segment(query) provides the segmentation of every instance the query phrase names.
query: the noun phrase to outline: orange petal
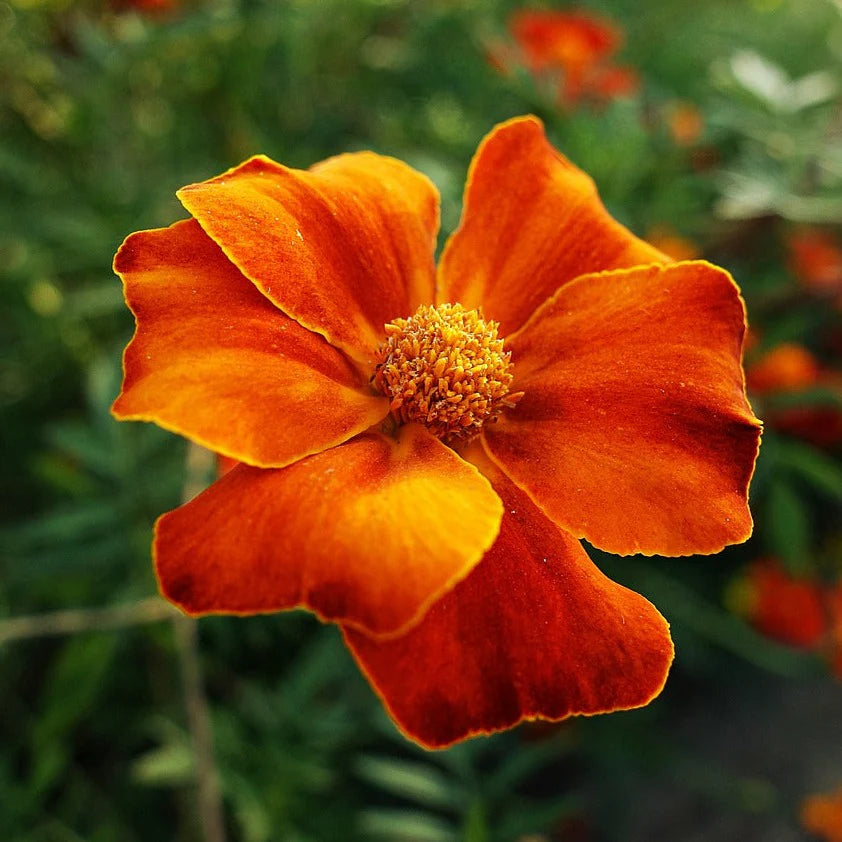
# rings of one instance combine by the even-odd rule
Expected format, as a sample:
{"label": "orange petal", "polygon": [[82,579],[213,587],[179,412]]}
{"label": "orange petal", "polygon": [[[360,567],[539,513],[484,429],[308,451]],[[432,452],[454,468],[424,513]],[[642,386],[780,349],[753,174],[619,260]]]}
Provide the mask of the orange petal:
{"label": "orange petal", "polygon": [[373,351],[382,338],[384,323],[409,315],[422,303],[431,303],[434,293],[434,252],[438,221],[438,193],[430,181],[402,162],[367,152],[332,157],[309,171],[290,169],[260,155],[214,179],[182,188],[177,194],[185,207],[240,270],[276,305],[304,326],[324,335],[329,342],[369,365],[373,360]]}
{"label": "orange petal", "polygon": [[397,441],[379,434],[364,434],[340,446],[275,471],[238,466],[189,503],[158,519],[155,543],[156,567],[163,595],[192,614],[227,612],[252,613],[307,606],[325,620],[340,620],[380,636],[395,633],[418,620],[430,604],[468,573],[497,536],[502,505],[488,482],[474,468],[416,424],[402,427]]}
{"label": "orange petal", "polygon": [[192,219],[165,229],[139,232],[128,237],[115,258],[115,271],[123,278],[126,300],[138,320],[136,332],[124,355],[125,382],[112,410],[119,419],[151,420],[236,460],[264,466],[280,466],[342,442],[381,420],[388,412],[388,400],[373,395],[365,377],[338,350],[279,311],[249,283]]}
{"label": "orange petal", "polygon": [[381,642],[345,627],[346,642],[397,724],[409,737],[431,748],[441,748],[464,738],[509,728],[524,719],[541,718],[556,720],[575,714],[591,714],[644,706],[662,690],[674,654],[666,621],[646,599],[606,578],[592,563],[578,542],[549,521],[519,489],[497,472],[484,466],[506,508],[497,541],[470,575],[434,605],[417,626],[398,638]]}
{"label": "orange petal", "polygon": [[440,302],[459,302],[469,308],[482,307],[485,317],[501,322],[501,334],[505,336],[520,327],[541,303],[567,282],[585,273],[668,261],[666,256],[637,238],[611,218],[599,200],[593,181],[548,144],[540,120],[529,117],[513,119],[495,128],[481,143],[469,171],[461,225],[446,244],[439,271]]}
{"label": "orange petal", "polygon": [[673,555],[711,553],[747,538],[753,528],[747,502],[747,490],[758,448],[760,427],[746,400],[740,358],[745,323],[743,306],[736,285],[726,272],[702,261],[593,274],[563,287],[520,332],[506,341],[514,363],[514,388],[526,392],[519,404],[484,431],[484,442],[495,461],[559,526],[609,552]]}

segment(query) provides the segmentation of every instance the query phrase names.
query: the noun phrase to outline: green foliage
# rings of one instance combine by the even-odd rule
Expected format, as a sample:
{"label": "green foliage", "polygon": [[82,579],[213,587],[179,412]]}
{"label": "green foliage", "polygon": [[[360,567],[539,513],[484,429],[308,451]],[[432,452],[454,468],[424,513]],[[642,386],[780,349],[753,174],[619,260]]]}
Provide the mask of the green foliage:
{"label": "green foliage", "polygon": [[[364,809],[360,818],[364,838],[399,840],[430,840],[434,842],[500,842],[537,832],[581,807],[580,797],[564,789],[539,799],[522,793],[538,775],[554,777],[561,762],[573,747],[568,733],[558,731],[539,740],[517,743],[510,737],[467,743],[440,754],[431,754],[416,748],[412,759],[389,755],[361,755],[356,762],[356,774],[403,806],[381,806]],[[400,752],[404,756],[411,746]]]}
{"label": "green foliage", "polygon": [[[702,814],[725,816],[704,838],[749,838],[740,828],[764,828],[767,838],[792,838],[797,801],[809,788],[835,785],[796,764],[815,699],[841,701],[818,651],[801,652],[766,639],[722,601],[751,559],[772,554],[799,576],[831,582],[842,574],[842,449],[792,423],[791,412],[841,410],[840,300],[798,282],[787,242],[800,225],[819,226],[842,246],[842,128],[840,120],[842,13],[832,0],[594,0],[576,5],[614,20],[627,36],[618,60],[640,71],[638,94],[595,107],[560,107],[555,82],[534,78],[523,66],[502,74],[487,58],[491,47],[505,41],[514,0],[191,0],[157,16],[104,0],[11,0],[0,4],[0,372],[3,460],[0,478],[0,612],[6,617],[136,604],[157,592],[149,558],[152,525],[157,515],[179,504],[184,478],[184,444],[149,424],[116,424],[108,409],[120,386],[120,355],[133,327],[110,262],[124,235],[184,217],[173,192],[261,151],[291,166],[304,166],[344,150],[368,148],[401,158],[431,176],[442,193],[442,240],[458,224],[465,173],[476,144],[495,122],[530,110],[544,118],[553,143],[592,174],[611,213],[643,237],[665,226],[732,271],[742,287],[756,339],[748,364],[786,342],[807,347],[823,372],[816,384],[752,395],[767,430],[751,493],[757,535],[745,546],[699,560],[597,558],[606,573],[649,596],[671,622],[680,656],[664,698],[648,709],[541,729],[535,725],[433,754],[417,748],[394,731],[336,634],[303,615],[203,620],[200,652],[228,837],[246,842],[353,840],[500,842],[523,840],[697,838]],[[15,639],[0,639],[0,839],[16,842],[191,842],[203,837],[196,804],[197,761],[184,686],[183,649],[166,614],[135,616],[62,635],[52,613]],[[764,706],[757,686],[774,697],[813,688],[793,714],[767,712],[786,764],[770,752],[748,767],[726,757],[708,763],[706,739]],[[677,105],[698,107],[703,124],[699,138],[678,143],[669,123]],[[654,816],[674,801],[690,806],[661,837]]]}

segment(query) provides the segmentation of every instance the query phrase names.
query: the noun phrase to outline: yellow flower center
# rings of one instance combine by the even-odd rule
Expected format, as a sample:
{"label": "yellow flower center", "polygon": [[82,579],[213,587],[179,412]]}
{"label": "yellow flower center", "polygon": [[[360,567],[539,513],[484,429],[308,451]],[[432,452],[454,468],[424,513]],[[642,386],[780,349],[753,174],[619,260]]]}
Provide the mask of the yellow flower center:
{"label": "yellow flower center", "polygon": [[504,351],[504,340],[498,337],[498,323],[486,320],[475,310],[467,310],[458,303],[419,307],[415,314],[406,319],[397,319],[385,325],[386,339],[376,350],[377,362],[372,380],[376,388],[391,399],[391,415],[400,423],[418,422],[424,425],[436,436],[450,445],[466,442],[475,436],[486,422],[493,423],[504,407],[514,407],[524,393],[509,393],[512,377],[511,353]]}

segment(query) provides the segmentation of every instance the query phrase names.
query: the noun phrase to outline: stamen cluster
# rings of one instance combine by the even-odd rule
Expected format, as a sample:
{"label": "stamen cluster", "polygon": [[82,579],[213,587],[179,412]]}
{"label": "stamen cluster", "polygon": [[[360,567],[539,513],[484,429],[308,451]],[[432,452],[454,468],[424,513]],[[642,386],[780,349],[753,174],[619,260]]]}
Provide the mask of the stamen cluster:
{"label": "stamen cluster", "polygon": [[434,306],[423,305],[409,318],[395,320],[385,325],[387,338],[377,349],[377,362],[372,381],[375,387],[391,399],[391,414],[400,423],[419,422],[447,444],[463,443],[474,437],[485,422],[493,422],[504,407],[514,407],[523,393],[509,393],[512,377],[511,353],[504,351],[504,340],[498,337],[498,323],[486,320],[475,310],[469,310],[457,303]]}

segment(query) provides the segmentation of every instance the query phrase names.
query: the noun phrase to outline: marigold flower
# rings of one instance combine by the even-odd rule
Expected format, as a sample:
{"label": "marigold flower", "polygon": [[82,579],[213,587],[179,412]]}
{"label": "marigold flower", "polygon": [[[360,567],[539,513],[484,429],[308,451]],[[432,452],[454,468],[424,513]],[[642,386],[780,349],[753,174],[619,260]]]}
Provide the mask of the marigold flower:
{"label": "marigold flower", "polygon": [[802,824],[805,829],[826,842],[842,842],[842,787],[832,792],[812,795],[805,799],[801,807],[800,815]]}
{"label": "marigold flower", "polygon": [[438,194],[428,179],[396,160],[367,152],[339,155],[302,172],[258,156],[216,178],[178,191],[191,219],[129,236],[114,259],[138,328],[124,355],[124,386],[113,407],[117,418],[150,420],[242,463],[155,525],[154,557],[162,594],[191,614],[263,612],[303,606],[341,625],[347,645],[403,732],[427,746],[440,746],[536,717],[555,718],[643,706],[662,689],[673,656],[667,623],[647,600],[607,579],[589,560],[578,538],[615,553],[711,554],[751,533],[747,489],[758,447],[759,425],[746,400],[740,359],[745,309],[729,274],[705,262],[674,263],[609,218],[590,179],[549,146],[539,120],[527,117],[501,124],[483,141],[470,168],[461,225],[447,243],[436,274],[433,257],[438,224]]}
{"label": "marigold flower", "polygon": [[522,54],[524,62],[531,72],[538,74],[548,71],[560,71],[562,75],[559,98],[562,105],[574,106],[585,98],[608,100],[631,94],[640,86],[636,71],[630,68],[611,66],[607,62],[622,44],[622,34],[619,28],[590,13],[574,11],[521,10],[513,14],[509,22],[509,29]]}
{"label": "marigold flower", "polygon": [[828,231],[806,228],[794,231],[788,238],[790,257],[789,261],[791,270],[804,286],[818,293],[824,293],[837,296],[842,305],[842,247]]}
{"label": "marigold flower", "polygon": [[834,675],[842,678],[842,581],[828,583],[812,577],[794,577],[775,559],[760,559],[749,565],[743,577],[731,587],[730,598],[734,611],[744,617],[763,635],[791,646],[823,653]]}
{"label": "marigold flower", "polygon": [[[842,379],[837,372],[825,368],[808,349],[796,343],[782,343],[755,360],[747,367],[746,376],[749,389],[758,397],[772,396],[787,393],[795,395],[817,387],[842,396]],[[832,448],[842,441],[842,411],[836,406],[819,404],[774,409],[769,407],[764,414],[767,425],[784,433],[802,439],[822,448]]]}
{"label": "marigold flower", "polygon": [[807,578],[795,578],[775,559],[760,559],[749,565],[739,587],[738,604],[734,606],[738,613],[744,616],[761,633],[770,638],[796,647],[811,648],[817,646],[824,636],[827,624],[821,584]]}
{"label": "marigold flower", "polygon": [[672,104],[668,111],[668,116],[667,120],[670,133],[677,144],[683,146],[692,146],[701,136],[704,129],[704,123],[702,112],[692,103],[679,101]]}
{"label": "marigold flower", "polygon": [[751,390],[760,393],[795,390],[807,388],[816,385],[820,376],[820,366],[814,355],[806,348],[800,344],[787,342],[781,344],[770,350],[748,367],[746,372],[747,384]]}
{"label": "marigold flower", "polygon": [[842,581],[838,581],[831,589],[827,597],[829,624],[829,652],[830,670],[836,678],[842,679]]}

